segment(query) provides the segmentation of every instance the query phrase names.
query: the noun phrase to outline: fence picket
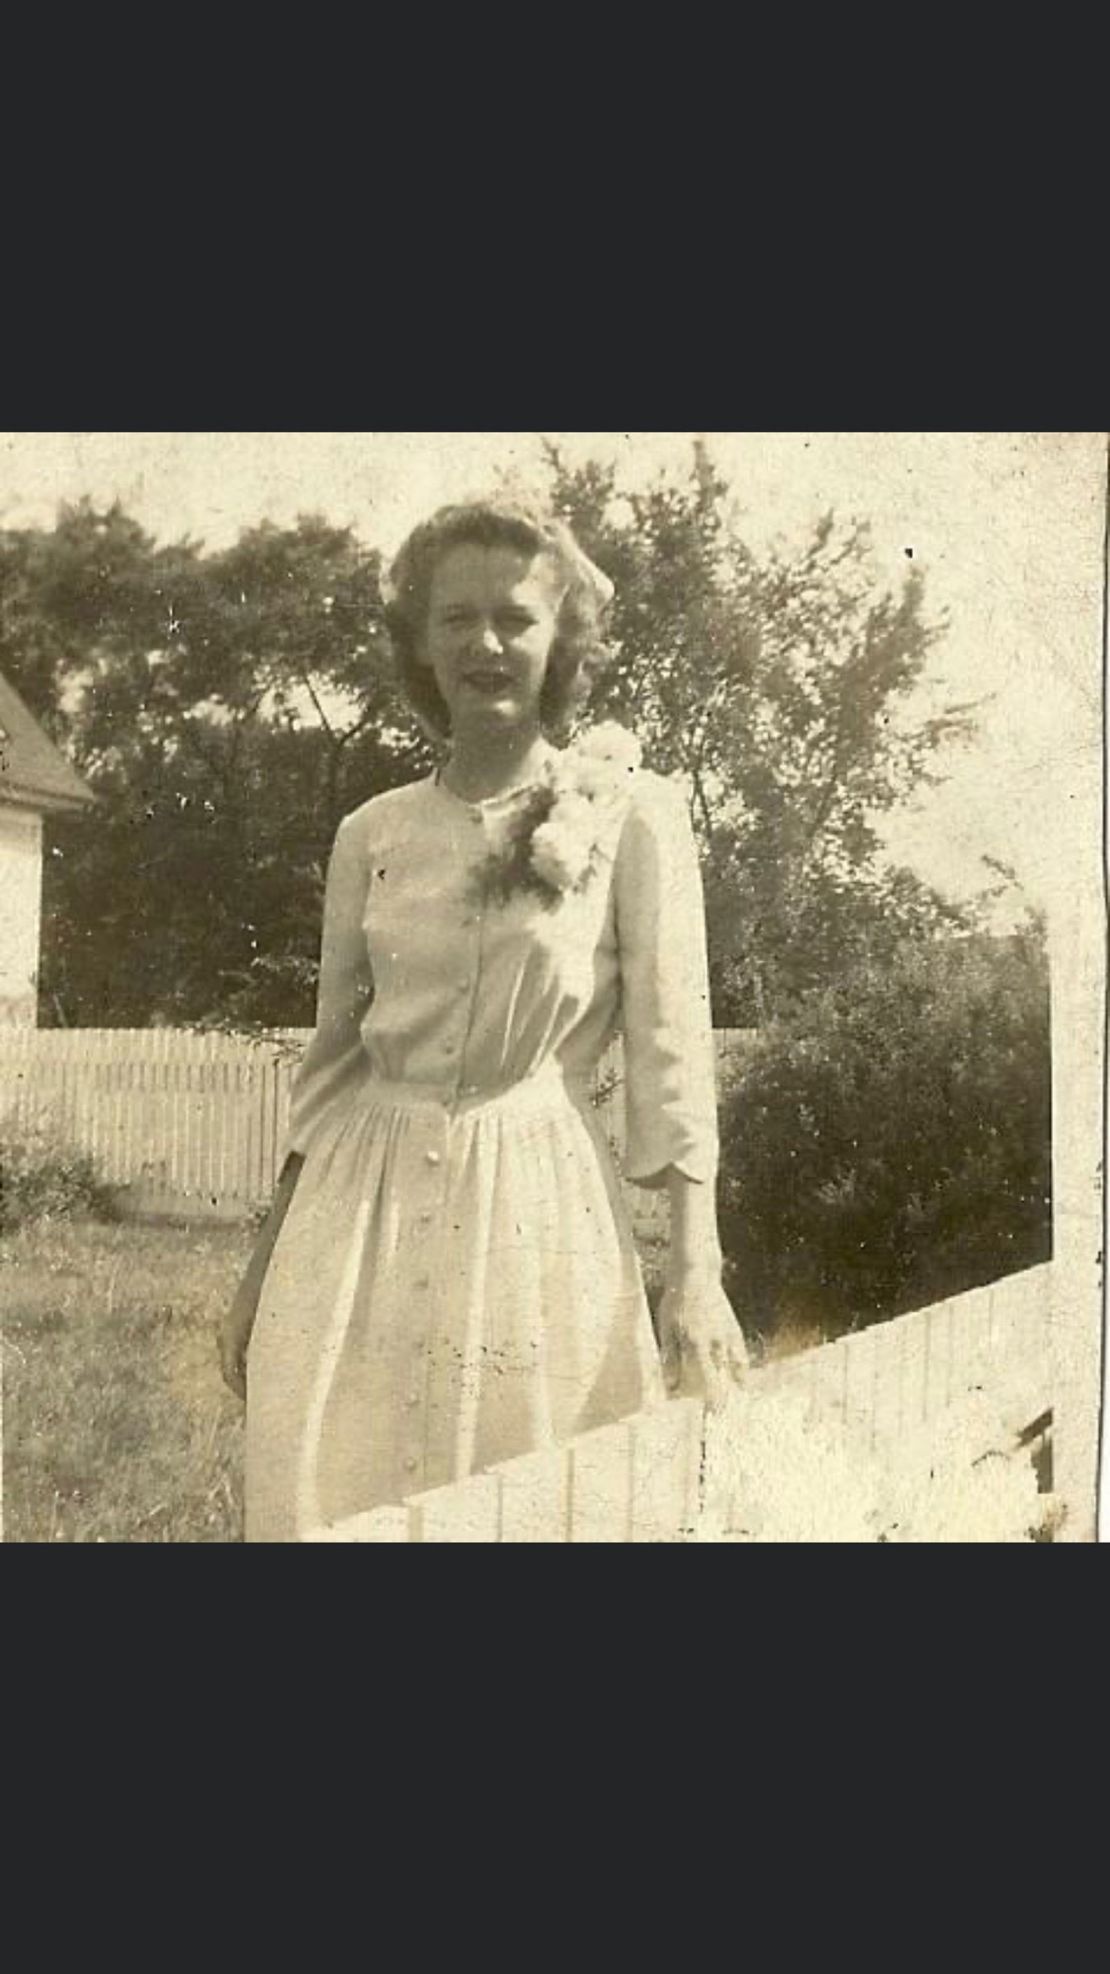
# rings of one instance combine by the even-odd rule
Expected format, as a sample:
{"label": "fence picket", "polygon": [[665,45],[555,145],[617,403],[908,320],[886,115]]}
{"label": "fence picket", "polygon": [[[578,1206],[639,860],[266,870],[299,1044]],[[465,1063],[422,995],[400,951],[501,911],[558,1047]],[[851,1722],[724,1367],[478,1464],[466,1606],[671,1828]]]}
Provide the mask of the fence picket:
{"label": "fence picket", "polygon": [[455,1542],[496,1543],[500,1538],[500,1491],[497,1476],[492,1473],[479,1473],[464,1481],[414,1497],[407,1504],[411,1518],[412,1539],[424,1542]]}
{"label": "fence picket", "polygon": [[346,1518],[335,1524],[319,1526],[300,1538],[309,1543],[332,1542],[379,1542],[406,1543],[410,1540],[411,1514],[406,1506],[388,1506]]}
{"label": "fence picket", "polygon": [[951,1376],[951,1313],[950,1304],[938,1304],[927,1312],[924,1326],[923,1417],[931,1418],[948,1404]]}
{"label": "fence picket", "polygon": [[102,1040],[98,1037],[92,1052],[89,1079],[89,1101],[86,1112],[86,1126],[90,1156],[103,1169],[105,1165],[105,1102]]}
{"label": "fence picket", "polygon": [[655,1411],[638,1416],[632,1427],[631,1525],[630,1538],[633,1542],[666,1542],[680,1540],[691,1534],[696,1519],[700,1424],[704,1407],[696,1400],[674,1399]]}
{"label": "fence picket", "polygon": [[222,1054],[219,1070],[218,1133],[218,1149],[215,1190],[217,1197],[221,1200],[226,1199],[230,1190],[228,1153],[232,1092],[232,1066],[225,1048]]}
{"label": "fence picket", "polygon": [[571,1496],[570,1539],[572,1543],[605,1543],[630,1541],[632,1528],[633,1478],[632,1455],[633,1435],[629,1422],[625,1421],[597,1429],[576,1440],[571,1450]]}
{"label": "fence picket", "polygon": [[847,1415],[847,1402],[849,1363],[849,1337],[844,1337],[808,1352],[811,1362],[811,1376],[809,1386],[809,1400],[823,1413],[833,1415],[843,1422]]}
{"label": "fence picket", "polygon": [[929,1348],[927,1327],[902,1317],[898,1321],[903,1333],[902,1368],[903,1372],[901,1429],[908,1434],[914,1433],[926,1421],[928,1400],[928,1362]]}
{"label": "fence picket", "polygon": [[991,1291],[988,1287],[975,1289],[957,1298],[950,1304],[952,1323],[952,1395],[954,1403],[974,1393],[984,1383],[990,1358],[990,1307]]}
{"label": "fence picket", "polygon": [[69,1119],[69,1097],[73,1079],[69,1073],[70,1065],[63,1056],[58,1063],[58,1087],[56,1101],[59,1133],[72,1142],[72,1132]]}
{"label": "fence picket", "polygon": [[845,1419],[870,1429],[875,1409],[879,1348],[876,1327],[872,1326],[852,1333],[845,1341],[846,1357],[845,1384]]}
{"label": "fence picket", "polygon": [[162,1065],[163,1113],[166,1124],[166,1136],[164,1140],[165,1177],[164,1198],[179,1197],[180,1136],[178,1111],[179,1105],[175,1068],[167,1035]]}
{"label": "fence picket", "polygon": [[114,1184],[121,1184],[126,1176],[127,1170],[124,1152],[124,1143],[128,1105],[130,1056],[117,1052],[112,1063],[112,1079],[113,1095],[112,1118],[113,1134],[111,1178]]}
{"label": "fence picket", "polygon": [[904,1413],[904,1394],[905,1384],[903,1360],[905,1341],[904,1328],[901,1319],[874,1326],[875,1372],[875,1396],[871,1440],[872,1446],[896,1440],[901,1432]]}
{"label": "fence picket", "polygon": [[565,1449],[557,1448],[505,1462],[497,1470],[500,1488],[500,1541],[513,1543],[532,1542],[563,1543],[569,1539],[569,1455]]}

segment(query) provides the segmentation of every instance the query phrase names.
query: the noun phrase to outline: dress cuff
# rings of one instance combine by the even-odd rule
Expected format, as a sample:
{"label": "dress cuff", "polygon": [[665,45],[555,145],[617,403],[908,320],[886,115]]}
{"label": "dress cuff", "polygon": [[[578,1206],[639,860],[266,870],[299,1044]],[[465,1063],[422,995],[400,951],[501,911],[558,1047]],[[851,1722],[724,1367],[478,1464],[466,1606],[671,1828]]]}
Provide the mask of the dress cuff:
{"label": "dress cuff", "polygon": [[672,1167],[692,1183],[712,1184],[716,1181],[719,1155],[716,1131],[679,1123],[676,1119],[670,1132],[658,1130],[650,1141],[641,1139],[634,1133],[630,1134],[622,1166],[623,1176],[630,1182],[652,1190],[660,1188],[666,1181],[667,1174]]}

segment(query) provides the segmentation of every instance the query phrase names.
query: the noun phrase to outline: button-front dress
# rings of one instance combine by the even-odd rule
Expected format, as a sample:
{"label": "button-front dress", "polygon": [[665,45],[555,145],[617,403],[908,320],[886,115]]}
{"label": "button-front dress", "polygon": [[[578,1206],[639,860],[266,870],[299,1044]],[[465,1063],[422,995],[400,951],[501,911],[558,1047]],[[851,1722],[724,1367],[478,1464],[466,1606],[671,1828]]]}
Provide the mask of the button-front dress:
{"label": "button-front dress", "polygon": [[629,1219],[610,1145],[589,1094],[600,1055],[617,1031],[624,1035],[625,1177],[658,1186],[672,1165],[694,1182],[713,1184],[719,1152],[701,875],[686,800],[672,781],[640,769],[609,816],[602,858],[583,888],[549,906],[531,893],[484,902],[474,883],[525,791],[467,804],[435,774],[366,802],[340,824],[328,870],[316,1030],[294,1085],[287,1147],[305,1160],[268,1269],[248,1354],[246,1540],[299,1541],[351,1514],[412,1496],[663,1402],[660,1361]]}

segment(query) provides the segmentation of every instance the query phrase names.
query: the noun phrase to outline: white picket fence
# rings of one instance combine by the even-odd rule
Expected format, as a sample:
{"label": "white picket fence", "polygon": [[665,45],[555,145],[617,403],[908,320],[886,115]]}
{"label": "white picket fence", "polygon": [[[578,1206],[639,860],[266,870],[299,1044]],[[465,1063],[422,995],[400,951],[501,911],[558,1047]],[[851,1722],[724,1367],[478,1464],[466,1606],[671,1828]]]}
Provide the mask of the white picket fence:
{"label": "white picket fence", "polygon": [[288,1112],[290,1077],[305,1037],[291,1034],[287,1045],[254,1045],[235,1037],[170,1030],[10,1030],[0,1033],[0,1112],[18,1125],[39,1126],[92,1157],[126,1213],[189,1217],[241,1217],[270,1198]]}
{"label": "white picket fence", "polygon": [[[966,1494],[966,1511],[940,1540],[985,1539],[976,1529],[975,1477],[989,1461],[1014,1464],[1020,1523],[1038,1483],[1029,1470],[1035,1457],[1050,1454],[1054,1388],[1051,1265],[1043,1265],[751,1373],[763,1445],[781,1449],[781,1462],[768,1455],[766,1485],[772,1495],[791,1486],[790,1462],[798,1460],[800,1412],[805,1409],[804,1437],[821,1436],[835,1454],[838,1433],[850,1447],[856,1478],[865,1464],[883,1478],[900,1471],[926,1526],[931,1488],[953,1484]],[[458,1483],[309,1532],[308,1542],[679,1542],[742,1539],[753,1508],[742,1481],[730,1472],[727,1441],[713,1454],[715,1429],[700,1402],[686,1399],[584,1435],[567,1446],[514,1460]],[[860,1540],[859,1517],[835,1535],[836,1509],[811,1483],[801,1503],[790,1540]]]}
{"label": "white picket fence", "polygon": [[[270,1201],[287,1123],[291,1079],[311,1030],[289,1030],[276,1041],[254,1043],[237,1036],[177,1030],[40,1030],[14,1027],[0,1031],[0,1114],[20,1125],[40,1125],[92,1157],[127,1215],[239,1219]],[[616,1077],[617,1085],[602,1111],[619,1159],[624,1130],[619,1041],[598,1066],[601,1086]],[[631,1188],[640,1227],[664,1210],[655,1196]],[[746,1031],[719,1031],[721,1060],[749,1041]]]}

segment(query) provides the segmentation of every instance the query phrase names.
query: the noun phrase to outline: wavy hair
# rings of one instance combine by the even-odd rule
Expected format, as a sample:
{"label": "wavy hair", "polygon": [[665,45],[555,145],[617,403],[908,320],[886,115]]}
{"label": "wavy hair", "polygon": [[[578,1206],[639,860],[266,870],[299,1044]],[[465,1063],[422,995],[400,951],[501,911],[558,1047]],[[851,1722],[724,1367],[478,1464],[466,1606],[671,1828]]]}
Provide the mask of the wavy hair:
{"label": "wavy hair", "polygon": [[520,501],[495,499],[445,506],[411,533],[393,562],[386,584],[386,619],[403,694],[427,732],[438,741],[450,737],[450,714],[430,667],[420,659],[435,569],[444,555],[457,547],[510,548],[526,554],[548,556],[566,584],[539,705],[543,728],[554,738],[563,738],[610,651],[603,638],[603,615],[608,599],[600,590],[603,579],[581,550],[567,524]]}

